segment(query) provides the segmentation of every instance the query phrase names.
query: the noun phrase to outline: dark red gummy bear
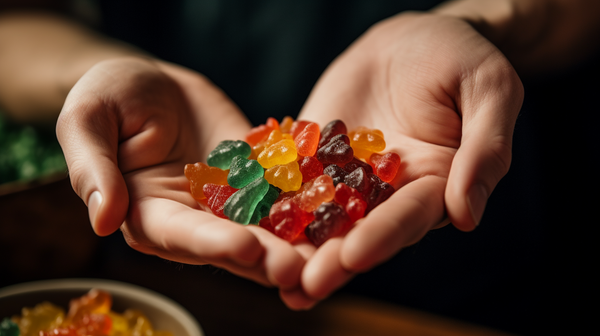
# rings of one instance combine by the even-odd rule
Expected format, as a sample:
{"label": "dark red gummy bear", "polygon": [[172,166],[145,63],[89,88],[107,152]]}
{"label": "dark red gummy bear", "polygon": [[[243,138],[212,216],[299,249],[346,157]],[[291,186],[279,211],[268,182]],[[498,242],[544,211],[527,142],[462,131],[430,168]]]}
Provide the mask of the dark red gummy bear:
{"label": "dark red gummy bear", "polygon": [[350,187],[344,183],[338,183],[335,190],[334,199],[335,202],[345,207],[351,197],[353,197],[363,199],[363,196],[355,189]]}
{"label": "dark red gummy bear", "polygon": [[356,158],[352,158],[354,159],[343,167],[347,172],[351,172],[360,167],[364,168],[367,173],[370,174],[374,173],[373,168],[371,165]]}
{"label": "dark red gummy bear", "polygon": [[370,190],[372,186],[372,182],[364,168],[360,167],[349,173],[344,177],[343,182],[350,187],[355,189],[362,194],[369,194]]}
{"label": "dark red gummy bear", "polygon": [[339,166],[335,164],[331,164],[331,165],[326,166],[323,171],[323,175],[328,175],[332,177],[334,186],[337,186],[339,182],[344,182],[344,178],[349,173]]}
{"label": "dark red gummy bear", "polygon": [[216,216],[227,219],[228,218],[224,213],[224,205],[228,198],[235,193],[238,189],[232,187],[227,185],[219,185],[211,183],[206,183],[203,187],[203,191],[208,199],[207,203],[211,210]]}
{"label": "dark red gummy bear", "polygon": [[279,237],[290,242],[294,240],[306,227],[314,218],[314,214],[301,210],[290,198],[274,204],[271,208],[269,218],[275,234]]}
{"label": "dark red gummy bear", "polygon": [[354,151],[350,145],[350,141],[349,137],[345,134],[339,134],[331,138],[331,139],[327,144],[322,147],[318,149],[316,156],[318,160],[324,164],[336,164],[342,166],[352,161],[354,157]]}
{"label": "dark red gummy bear", "polygon": [[333,120],[324,127],[321,132],[321,138],[319,142],[318,149],[328,144],[333,137],[340,134],[347,134],[347,128],[343,121],[339,120]]}
{"label": "dark red gummy bear", "polygon": [[314,212],[315,220],[306,227],[305,232],[308,239],[317,247],[321,246],[324,242],[330,238],[340,234],[351,224],[351,219],[342,206],[336,203],[330,202],[321,204]]}
{"label": "dark red gummy bear", "polygon": [[305,183],[319,176],[323,175],[323,165],[318,159],[313,156],[306,156],[301,160],[299,162],[299,169],[302,175],[302,183]]}
{"label": "dark red gummy bear", "polygon": [[388,183],[381,180],[377,175],[373,174],[369,174],[368,176],[371,183],[371,187],[369,192],[366,196],[365,199],[367,203],[367,208],[365,212],[365,215],[369,213],[372,209],[386,200],[395,192],[395,188]]}

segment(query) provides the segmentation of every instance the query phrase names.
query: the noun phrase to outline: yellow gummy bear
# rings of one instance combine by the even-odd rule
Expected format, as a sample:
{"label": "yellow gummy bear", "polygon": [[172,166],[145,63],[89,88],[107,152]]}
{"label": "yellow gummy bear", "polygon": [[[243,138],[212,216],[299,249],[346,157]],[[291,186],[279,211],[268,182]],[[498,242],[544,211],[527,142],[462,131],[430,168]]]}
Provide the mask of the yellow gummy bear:
{"label": "yellow gummy bear", "polygon": [[16,321],[20,330],[20,336],[38,336],[41,331],[53,329],[59,327],[63,322],[65,318],[65,312],[63,309],[48,302],[44,302],[37,305],[33,308],[22,308],[22,316]]}
{"label": "yellow gummy bear", "polygon": [[380,130],[375,129],[371,129],[364,127],[358,127],[358,128],[348,133],[350,140],[350,145],[353,149],[357,149],[372,152],[379,152],[383,151],[386,147],[386,145],[383,134]]}
{"label": "yellow gummy bear", "polygon": [[256,160],[261,164],[262,167],[267,169],[272,167],[276,165],[283,165],[296,160],[297,156],[297,153],[294,141],[290,139],[283,139],[272,145],[266,148],[260,154]]}
{"label": "yellow gummy bear", "polygon": [[277,165],[266,170],[264,176],[267,181],[271,184],[282,189],[283,192],[295,191],[301,188],[302,182],[302,175],[299,169],[299,165],[297,161],[293,161],[283,165]]}

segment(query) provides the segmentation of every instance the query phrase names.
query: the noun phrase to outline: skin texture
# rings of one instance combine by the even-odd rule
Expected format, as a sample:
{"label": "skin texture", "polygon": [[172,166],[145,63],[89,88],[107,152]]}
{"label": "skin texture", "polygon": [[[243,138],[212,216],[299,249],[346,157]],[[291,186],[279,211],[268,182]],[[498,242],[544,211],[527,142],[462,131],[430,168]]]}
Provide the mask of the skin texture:
{"label": "skin texture", "polygon": [[[255,226],[241,226],[205,213],[189,194],[189,186],[182,172],[185,164],[200,161],[223,139],[242,139],[251,126],[232,101],[206,78],[188,69],[150,58],[135,48],[98,35],[79,24],[54,15],[28,12],[0,12],[0,102],[16,120],[54,124],[66,158],[73,188],[87,204],[94,231],[102,237],[120,229],[131,247],[141,252],[184,263],[214,265],[267,286],[279,286],[282,299],[291,309],[308,309],[360,272],[365,272],[422,238],[430,230],[451,223],[463,232],[473,230],[482,217],[486,200],[510,167],[513,127],[523,99],[523,89],[513,65],[522,72],[538,73],[567,66],[583,59],[597,47],[600,5],[581,0],[454,0],[427,13],[403,13],[375,25],[333,62],[316,85],[298,118],[318,122],[321,128],[333,119],[343,119],[350,129],[360,126],[379,129],[386,135],[387,151],[396,151],[402,159],[399,175],[392,183],[399,191],[364,218],[345,236],[329,240],[318,249],[303,240],[292,245]],[[62,1],[0,1],[0,11],[28,4],[27,10]]]}

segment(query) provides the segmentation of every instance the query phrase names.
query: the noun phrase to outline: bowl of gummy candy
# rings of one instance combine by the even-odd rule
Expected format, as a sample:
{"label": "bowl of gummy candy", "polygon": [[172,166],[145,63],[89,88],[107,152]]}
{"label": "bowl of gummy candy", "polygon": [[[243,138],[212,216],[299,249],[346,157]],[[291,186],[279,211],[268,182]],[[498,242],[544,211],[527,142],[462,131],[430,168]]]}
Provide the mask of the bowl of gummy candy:
{"label": "bowl of gummy candy", "polygon": [[281,122],[269,117],[266,122],[251,129],[243,140],[224,140],[211,151],[204,162],[185,164],[184,173],[190,183],[190,193],[199,204],[217,216],[244,225],[253,224],[264,228],[281,238],[290,242],[304,237],[318,247],[334,236],[342,235],[350,229],[354,223],[390,197],[396,190],[391,184],[400,172],[401,157],[393,151],[384,152],[386,145],[383,133],[379,130],[361,126],[349,130],[343,120],[333,120],[321,129],[317,123],[306,120],[295,120],[287,115]]}
{"label": "bowl of gummy candy", "polygon": [[0,289],[0,336],[47,336],[54,335],[77,336],[83,335],[96,336],[110,335],[115,336],[204,336],[202,329],[192,315],[175,302],[155,292],[133,285],[114,281],[94,279],[58,279],[32,282],[10,286]]}

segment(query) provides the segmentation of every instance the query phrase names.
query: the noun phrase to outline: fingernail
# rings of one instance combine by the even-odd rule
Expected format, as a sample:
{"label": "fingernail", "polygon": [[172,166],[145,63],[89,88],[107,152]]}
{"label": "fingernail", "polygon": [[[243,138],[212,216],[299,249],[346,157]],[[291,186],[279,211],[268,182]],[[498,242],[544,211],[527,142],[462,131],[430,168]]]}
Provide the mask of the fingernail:
{"label": "fingernail", "polygon": [[95,223],[96,215],[97,211],[101,204],[103,200],[101,193],[98,191],[94,191],[90,196],[88,200],[88,208],[89,218],[93,228],[94,228],[95,231]]}
{"label": "fingernail", "polygon": [[488,198],[488,194],[485,188],[480,184],[474,184],[470,189],[468,193],[467,202],[472,217],[476,225],[477,226],[481,220]]}

